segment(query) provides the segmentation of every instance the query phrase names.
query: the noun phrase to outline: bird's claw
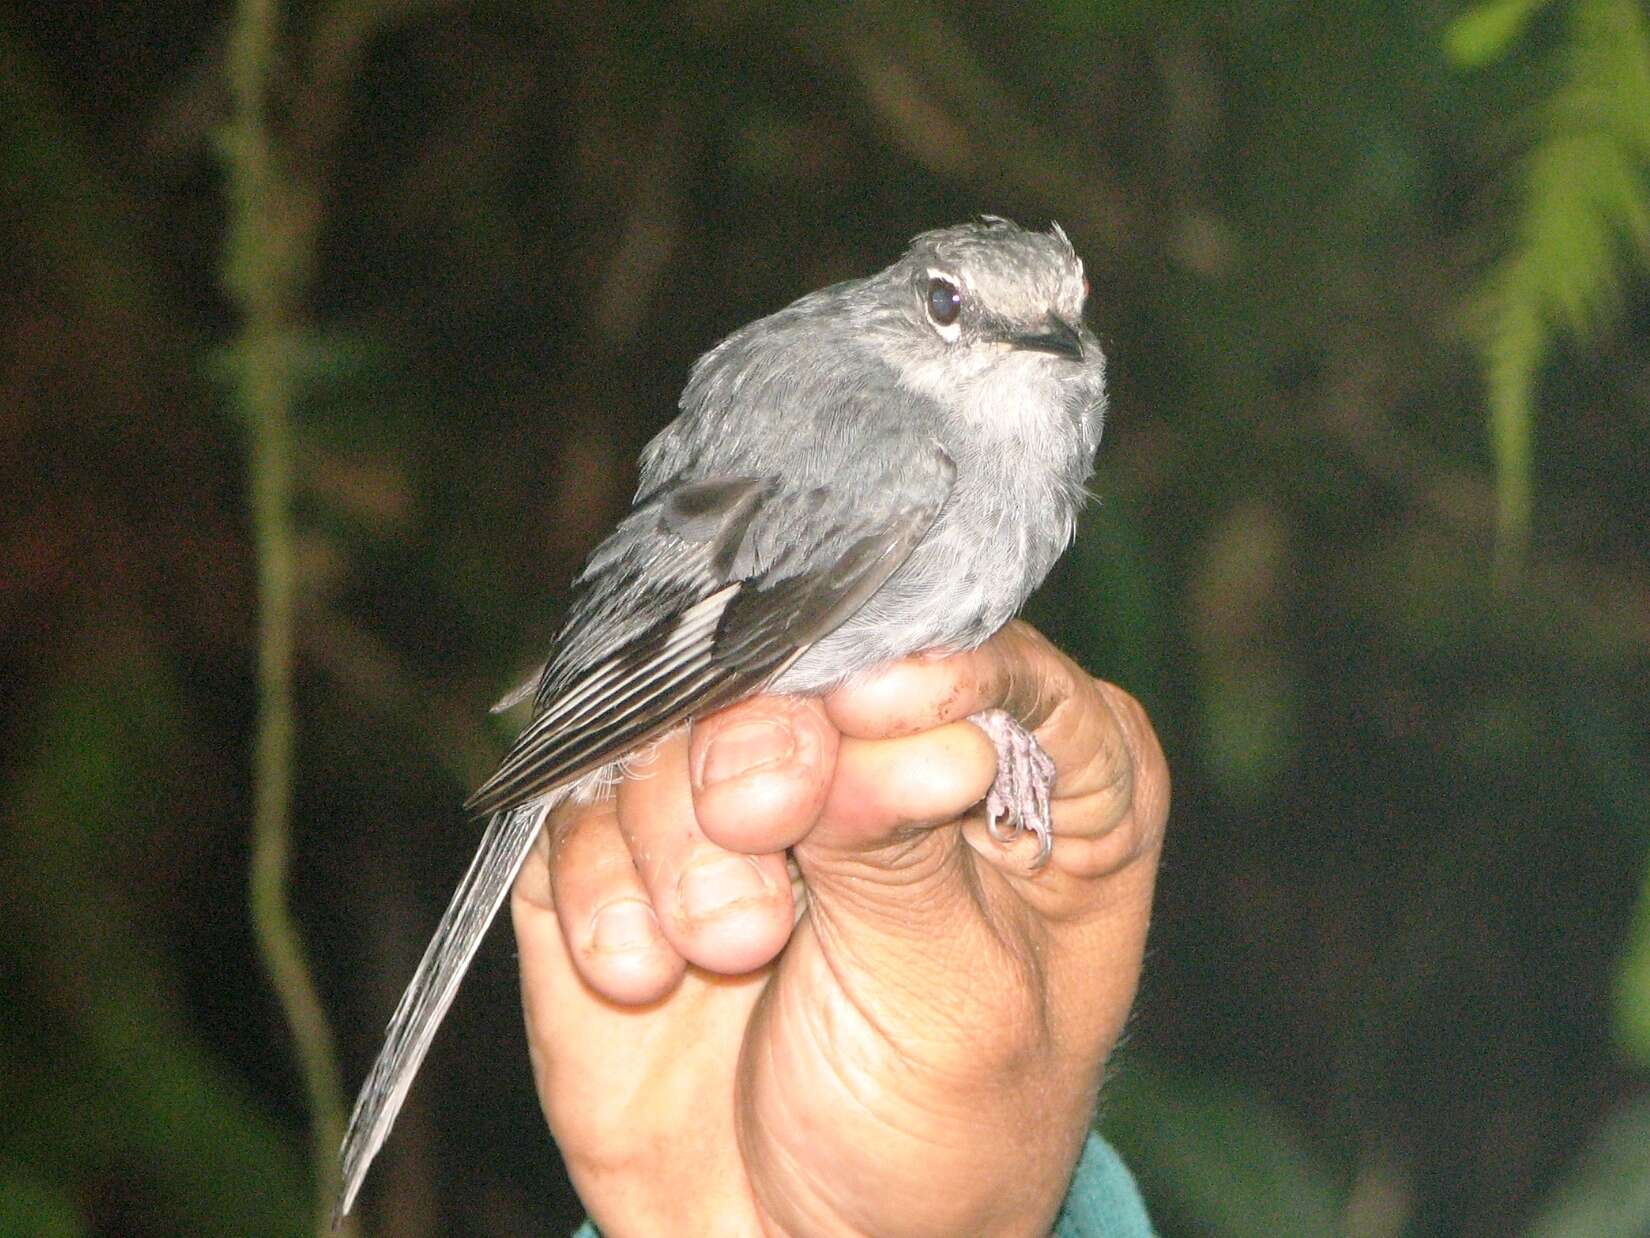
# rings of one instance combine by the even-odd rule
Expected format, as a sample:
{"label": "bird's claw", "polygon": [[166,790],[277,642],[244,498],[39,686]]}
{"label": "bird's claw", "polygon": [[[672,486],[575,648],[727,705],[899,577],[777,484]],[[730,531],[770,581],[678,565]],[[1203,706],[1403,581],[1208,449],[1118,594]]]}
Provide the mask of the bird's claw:
{"label": "bird's claw", "polygon": [[985,801],[987,831],[994,841],[1005,846],[1012,843],[1028,830],[1036,835],[1040,847],[1031,867],[1040,867],[1048,861],[1053,846],[1050,798],[1056,774],[1054,763],[1030,732],[1004,710],[992,709],[972,716],[970,720],[982,729],[996,749],[998,772]]}

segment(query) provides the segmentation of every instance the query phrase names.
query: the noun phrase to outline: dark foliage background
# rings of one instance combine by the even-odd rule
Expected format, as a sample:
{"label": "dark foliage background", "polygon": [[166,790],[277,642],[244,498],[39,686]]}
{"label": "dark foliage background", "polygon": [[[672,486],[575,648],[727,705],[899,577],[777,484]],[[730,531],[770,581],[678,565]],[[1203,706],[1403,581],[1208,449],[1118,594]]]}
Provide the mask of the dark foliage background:
{"label": "dark foliage background", "polygon": [[[727,330],[821,284],[884,265],[916,231],[984,211],[1065,224],[1089,264],[1114,407],[1084,533],[1032,615],[1086,664],[1144,699],[1170,752],[1177,793],[1146,986],[1101,1119],[1141,1176],[1165,1234],[1650,1233],[1650,905],[1645,897],[1650,814],[1650,325],[1646,10],[1626,1],[1381,4],[1050,3],[656,4],[312,0],[285,11],[272,114],[287,212],[243,239],[255,282],[292,281],[279,354],[295,390],[296,711],[293,901],[352,1084],[473,842],[457,805],[504,744],[485,708],[542,650],[578,560],[627,500],[637,450],[669,416],[689,362]],[[246,913],[257,604],[237,302],[225,290],[231,9],[219,3],[62,1],[0,10],[0,975],[0,1233],[289,1234],[311,1227],[308,1118],[290,1036],[260,967]],[[520,1039],[509,934],[496,932],[435,1050],[369,1198],[369,1227],[385,1234],[563,1232],[578,1217],[537,1112]]]}

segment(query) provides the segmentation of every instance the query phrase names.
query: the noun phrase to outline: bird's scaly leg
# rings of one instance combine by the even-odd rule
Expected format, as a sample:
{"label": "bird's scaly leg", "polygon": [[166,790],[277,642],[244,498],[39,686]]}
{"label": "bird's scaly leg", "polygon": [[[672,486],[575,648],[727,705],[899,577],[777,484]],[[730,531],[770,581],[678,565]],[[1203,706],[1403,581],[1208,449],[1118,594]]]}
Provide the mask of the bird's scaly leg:
{"label": "bird's scaly leg", "polygon": [[987,827],[993,840],[1008,845],[1028,829],[1038,837],[1039,850],[1032,867],[1041,867],[1049,858],[1053,846],[1050,797],[1056,774],[1054,763],[1031,733],[1005,710],[991,709],[972,715],[969,720],[982,729],[996,749],[998,766],[996,777],[985,800]]}

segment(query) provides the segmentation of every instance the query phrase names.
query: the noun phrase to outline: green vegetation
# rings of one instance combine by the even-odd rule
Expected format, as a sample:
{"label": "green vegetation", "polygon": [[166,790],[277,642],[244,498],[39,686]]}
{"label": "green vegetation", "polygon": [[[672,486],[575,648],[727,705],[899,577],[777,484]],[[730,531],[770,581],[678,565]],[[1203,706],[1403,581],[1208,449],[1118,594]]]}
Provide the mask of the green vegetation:
{"label": "green vegetation", "polygon": [[[1177,792],[1146,984],[1100,1118],[1141,1178],[1165,1234],[1600,1234],[1650,1231],[1650,738],[1650,15],[1641,0],[1496,0],[1467,9],[1355,4],[930,3],[546,5],[379,0],[116,6],[69,0],[0,16],[0,483],[0,904],[6,908],[0,1011],[0,1234],[308,1234],[329,1187],[341,1078],[356,1079],[473,840],[457,805],[501,748],[485,706],[538,656],[581,556],[626,500],[637,449],[670,415],[689,362],[728,329],[815,286],[884,264],[914,231],[983,211],[1064,223],[1087,260],[1115,401],[1083,533],[1031,615],[1088,666],[1140,695],[1165,739]],[[521,1054],[510,945],[497,933],[457,1007],[374,1184],[385,1234],[565,1232],[580,1212],[557,1172]]]}

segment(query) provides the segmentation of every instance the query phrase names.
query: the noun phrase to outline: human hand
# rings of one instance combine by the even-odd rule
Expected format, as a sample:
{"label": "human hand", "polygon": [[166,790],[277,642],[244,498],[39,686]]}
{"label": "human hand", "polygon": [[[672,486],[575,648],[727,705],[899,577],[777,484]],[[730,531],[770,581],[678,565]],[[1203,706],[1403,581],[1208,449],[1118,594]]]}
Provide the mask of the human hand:
{"label": "human hand", "polygon": [[[1029,627],[1016,622],[978,650],[940,659],[914,658],[818,700],[766,696],[739,704],[665,740],[605,801],[556,813],[517,882],[512,903],[530,1048],[540,1099],[581,1198],[604,1234],[1028,1234],[1048,1231],[1082,1145],[1106,1059],[1124,1027],[1139,975],[1169,794],[1167,764],[1142,709],[1121,690],[1092,679]],[[1003,707],[1029,727],[1056,764],[1054,853],[1045,868],[1030,869],[1038,844],[1028,835],[1007,848],[990,840],[979,804],[995,773],[995,752],[968,715]],[[806,888],[793,891],[787,848]]]}

